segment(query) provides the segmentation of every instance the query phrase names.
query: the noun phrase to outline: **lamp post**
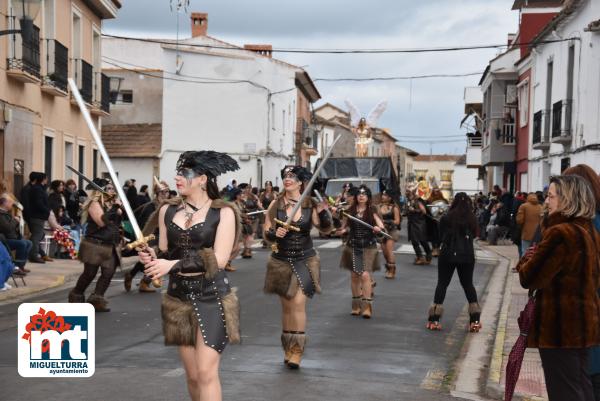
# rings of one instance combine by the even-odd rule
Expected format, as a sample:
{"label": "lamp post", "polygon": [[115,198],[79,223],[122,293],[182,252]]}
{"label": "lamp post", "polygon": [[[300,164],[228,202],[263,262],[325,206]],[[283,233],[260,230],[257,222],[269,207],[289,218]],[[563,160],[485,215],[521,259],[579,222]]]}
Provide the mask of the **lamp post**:
{"label": "lamp post", "polygon": [[14,15],[20,22],[21,29],[13,29],[0,31],[0,36],[20,33],[25,38],[30,38],[33,31],[33,22],[36,18],[39,12],[41,6],[42,0],[13,0],[12,2]]}

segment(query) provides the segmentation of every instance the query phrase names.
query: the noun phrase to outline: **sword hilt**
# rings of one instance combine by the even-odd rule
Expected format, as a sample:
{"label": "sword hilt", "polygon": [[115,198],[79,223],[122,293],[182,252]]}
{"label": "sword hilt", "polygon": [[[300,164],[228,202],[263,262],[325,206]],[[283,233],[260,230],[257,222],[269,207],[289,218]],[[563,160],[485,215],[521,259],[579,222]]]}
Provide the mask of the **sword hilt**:
{"label": "sword hilt", "polygon": [[151,234],[146,237],[141,238],[128,244],[126,247],[127,250],[131,250],[137,248],[143,248],[147,247],[148,243],[156,238],[154,234]]}
{"label": "sword hilt", "polygon": [[301,231],[300,228],[291,224],[289,224],[281,220],[275,218],[274,220],[275,222],[276,223],[280,225],[284,228],[291,231],[299,232]]}

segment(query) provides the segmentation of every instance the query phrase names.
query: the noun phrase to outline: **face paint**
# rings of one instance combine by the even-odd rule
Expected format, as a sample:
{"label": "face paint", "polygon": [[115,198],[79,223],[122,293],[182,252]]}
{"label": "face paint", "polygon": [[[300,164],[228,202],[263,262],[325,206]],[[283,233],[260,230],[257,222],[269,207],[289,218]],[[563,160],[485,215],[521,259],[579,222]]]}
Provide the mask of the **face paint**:
{"label": "face paint", "polygon": [[284,179],[291,179],[297,182],[299,182],[300,181],[296,175],[290,171],[291,172],[285,172],[284,175]]}
{"label": "face paint", "polygon": [[187,168],[181,168],[183,169],[179,169],[176,173],[176,176],[181,176],[185,178],[189,181],[198,176],[198,175],[193,169]]}

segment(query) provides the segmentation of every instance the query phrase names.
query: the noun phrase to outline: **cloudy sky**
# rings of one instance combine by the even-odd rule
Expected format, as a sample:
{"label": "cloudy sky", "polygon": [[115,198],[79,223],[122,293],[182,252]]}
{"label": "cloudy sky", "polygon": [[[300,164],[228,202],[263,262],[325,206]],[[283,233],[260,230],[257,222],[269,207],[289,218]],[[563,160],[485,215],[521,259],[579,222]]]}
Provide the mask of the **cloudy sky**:
{"label": "cloudy sky", "polygon": [[[275,48],[421,48],[506,43],[507,33],[517,31],[518,12],[510,10],[514,0],[302,0],[191,0],[189,10],[209,13],[208,33],[212,36],[233,43],[270,43]],[[465,86],[477,86],[480,76],[422,79],[376,82],[316,82],[323,99],[320,103],[329,102],[344,108],[344,99],[351,99],[365,114],[381,100],[388,100],[388,108],[378,126],[390,128],[402,145],[424,153],[465,153],[465,141],[455,136],[466,132],[458,126],[463,115],[463,91]],[[482,72],[499,50],[487,49],[440,53],[396,54],[295,54],[275,53],[275,57],[304,67],[313,78],[362,78]],[[170,11],[170,0],[124,0],[117,19],[105,22],[103,32],[133,36],[175,38],[178,14]],[[181,13],[179,17],[181,37],[190,37],[189,16]],[[414,142],[422,140],[434,141],[430,143]]]}

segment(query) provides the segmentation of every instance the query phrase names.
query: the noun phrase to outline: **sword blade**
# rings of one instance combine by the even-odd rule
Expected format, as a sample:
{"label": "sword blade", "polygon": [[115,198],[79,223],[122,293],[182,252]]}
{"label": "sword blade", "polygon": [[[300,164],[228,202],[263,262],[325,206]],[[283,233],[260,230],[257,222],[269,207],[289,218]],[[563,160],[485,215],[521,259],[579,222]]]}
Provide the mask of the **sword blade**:
{"label": "sword blade", "polygon": [[[373,226],[367,223],[362,220],[351,215],[343,211],[342,214],[346,217],[355,222],[373,230],[374,228]],[[380,231],[380,233],[390,239],[394,239],[389,234],[384,231]]]}
{"label": "sword blade", "polygon": [[107,194],[107,192],[102,188],[80,172],[72,167],[68,165],[66,165],[67,168],[80,177],[89,184],[96,190],[102,192],[102,193]]}
{"label": "sword blade", "polygon": [[325,164],[331,153],[334,147],[341,137],[340,134],[333,142],[327,151],[321,162],[314,172],[310,180],[305,187],[304,191],[301,195],[298,201],[294,206],[286,221],[286,225],[290,225],[293,219],[297,212],[301,207],[304,199],[312,192],[312,186],[317,178],[319,173]]}
{"label": "sword blade", "polygon": [[108,170],[123,207],[128,217],[135,235],[138,240],[143,240],[144,237],[130,205],[119,181],[110,159],[90,115],[89,111],[82,98],[78,88],[75,82],[71,77],[68,81],[71,91],[78,105],[86,123]]}

